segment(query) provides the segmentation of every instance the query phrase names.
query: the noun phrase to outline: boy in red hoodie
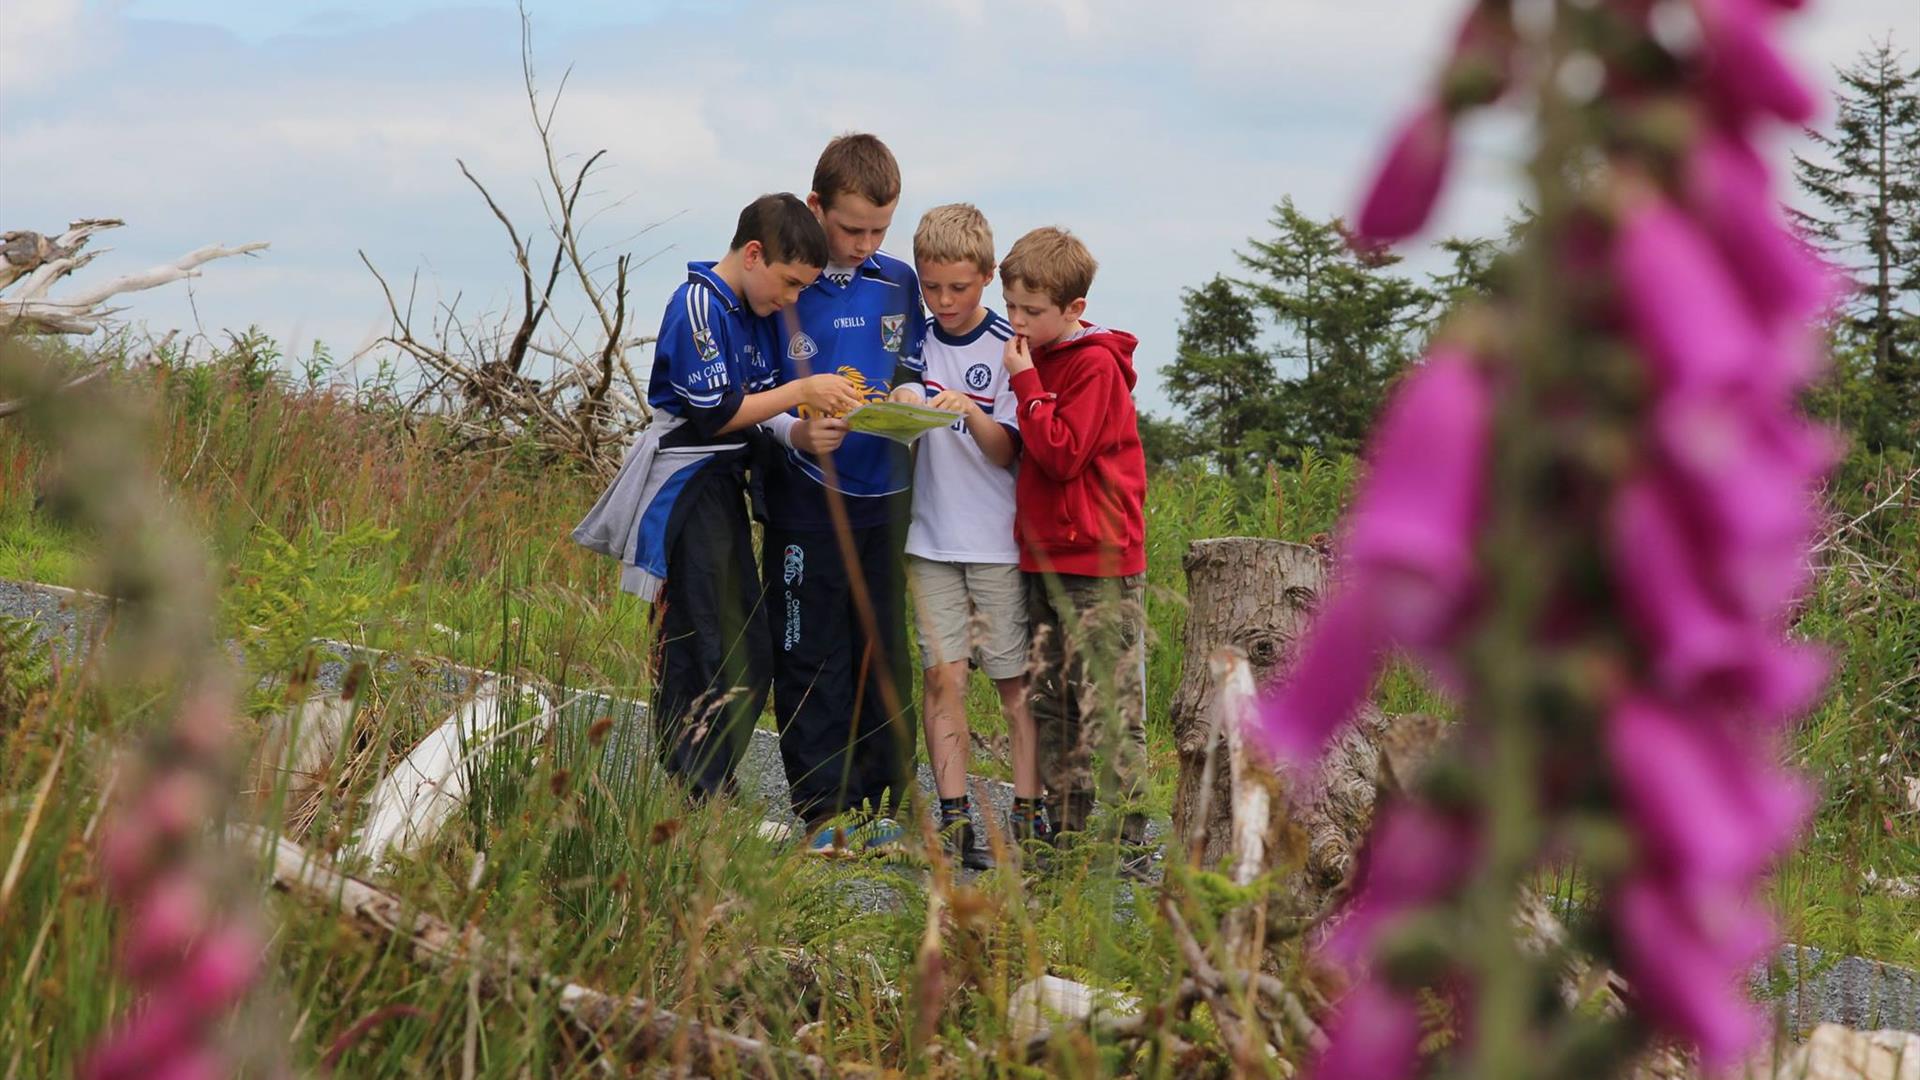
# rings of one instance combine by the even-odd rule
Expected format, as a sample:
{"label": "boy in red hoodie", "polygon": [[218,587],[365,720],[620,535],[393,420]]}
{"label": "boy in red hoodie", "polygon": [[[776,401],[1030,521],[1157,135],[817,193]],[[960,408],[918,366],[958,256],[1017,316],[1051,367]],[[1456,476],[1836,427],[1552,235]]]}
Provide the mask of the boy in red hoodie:
{"label": "boy in red hoodie", "polygon": [[1102,756],[1102,788],[1118,805],[1122,843],[1143,845],[1145,778],[1144,514],[1145,464],[1133,398],[1135,336],[1081,320],[1097,265],[1084,243],[1063,229],[1040,228],[1018,240],[1000,263],[1007,318],[1016,334],[1002,355],[1016,398],[1023,456],[1016,483],[1015,533],[1027,582],[1033,649],[1030,700],[1047,806],[1034,833],[1085,831],[1094,801],[1093,753]]}

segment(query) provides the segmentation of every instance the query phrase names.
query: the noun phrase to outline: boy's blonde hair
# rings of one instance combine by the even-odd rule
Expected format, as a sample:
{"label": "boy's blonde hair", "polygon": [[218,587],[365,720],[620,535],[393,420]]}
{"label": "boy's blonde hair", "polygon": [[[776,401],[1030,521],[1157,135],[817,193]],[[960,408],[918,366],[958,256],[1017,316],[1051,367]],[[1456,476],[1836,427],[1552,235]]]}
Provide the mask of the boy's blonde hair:
{"label": "boy's blonde hair", "polygon": [[1085,244],[1067,230],[1053,227],[1041,227],[1028,232],[1015,243],[1001,262],[1000,273],[1003,285],[1018,284],[1044,294],[1057,305],[1064,308],[1075,300],[1084,299],[1089,293],[1098,265]]}
{"label": "boy's blonde hair", "polygon": [[876,206],[885,206],[898,200],[901,189],[901,178],[898,164],[892,153],[876,135],[850,132],[832,139],[818,159],[812,180],[812,189],[824,209],[831,209],[836,198],[848,193],[862,195]]}
{"label": "boy's blonde hair", "polygon": [[991,274],[995,264],[994,246],[991,229],[984,215],[970,203],[952,203],[933,208],[922,216],[913,238],[913,254],[917,263],[971,262],[984,274]]}

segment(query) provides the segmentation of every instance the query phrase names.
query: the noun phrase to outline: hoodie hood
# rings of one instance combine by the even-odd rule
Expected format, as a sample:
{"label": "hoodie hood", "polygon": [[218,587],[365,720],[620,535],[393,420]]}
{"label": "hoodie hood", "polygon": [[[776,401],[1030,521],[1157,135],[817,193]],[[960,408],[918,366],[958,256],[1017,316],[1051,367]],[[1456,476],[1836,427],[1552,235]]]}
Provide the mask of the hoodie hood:
{"label": "hoodie hood", "polygon": [[1082,321],[1083,332],[1069,340],[1054,343],[1037,351],[1035,358],[1036,362],[1061,358],[1082,350],[1098,348],[1109,353],[1120,368],[1127,388],[1131,390],[1136,386],[1138,377],[1133,364],[1133,355],[1138,342],[1136,337],[1128,332],[1110,329]]}

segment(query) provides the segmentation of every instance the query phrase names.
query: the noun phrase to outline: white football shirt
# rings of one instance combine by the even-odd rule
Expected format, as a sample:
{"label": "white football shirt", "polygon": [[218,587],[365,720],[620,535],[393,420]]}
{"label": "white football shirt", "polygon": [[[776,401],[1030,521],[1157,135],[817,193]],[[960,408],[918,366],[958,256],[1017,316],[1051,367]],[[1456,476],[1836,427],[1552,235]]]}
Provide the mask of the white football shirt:
{"label": "white football shirt", "polygon": [[[1014,538],[1015,470],[991,464],[969,432],[963,417],[957,417],[951,426],[926,433],[917,443],[912,516],[905,552],[931,560],[952,562],[1019,563],[1019,552]],[[963,391],[994,421],[1007,428],[1018,446],[1017,400],[1002,362],[1005,342],[1013,336],[1011,326],[991,309],[976,328],[960,338],[948,335],[928,317],[923,353],[928,401],[947,388]]]}

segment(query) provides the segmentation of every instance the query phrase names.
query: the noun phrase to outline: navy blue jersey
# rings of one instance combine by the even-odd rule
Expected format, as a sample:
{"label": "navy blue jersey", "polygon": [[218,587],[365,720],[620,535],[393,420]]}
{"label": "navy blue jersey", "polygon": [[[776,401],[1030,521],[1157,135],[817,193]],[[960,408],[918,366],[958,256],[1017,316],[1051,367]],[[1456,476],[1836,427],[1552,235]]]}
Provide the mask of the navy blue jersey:
{"label": "navy blue jersey", "polygon": [[700,438],[711,440],[734,415],[744,395],[770,389],[778,379],[772,360],[776,346],[770,321],[754,315],[715,272],[713,262],[689,262],[687,280],[671,295],[661,322],[648,393],[649,404],[687,420]]}
{"label": "navy blue jersey", "polygon": [[[880,251],[863,262],[844,285],[823,274],[805,290],[777,324],[786,344],[781,353],[780,372],[783,381],[820,373],[838,373],[850,379],[869,401],[885,401],[898,382],[921,380],[924,369],[920,351],[926,328],[917,276],[909,264]],[[912,478],[909,449],[882,437],[851,433],[831,457],[838,489],[845,496],[850,525],[859,528],[888,520],[888,496],[906,491]],[[770,522],[787,529],[827,529],[832,526],[826,503],[826,473],[813,455],[788,449],[783,468],[768,476],[766,495]]]}

